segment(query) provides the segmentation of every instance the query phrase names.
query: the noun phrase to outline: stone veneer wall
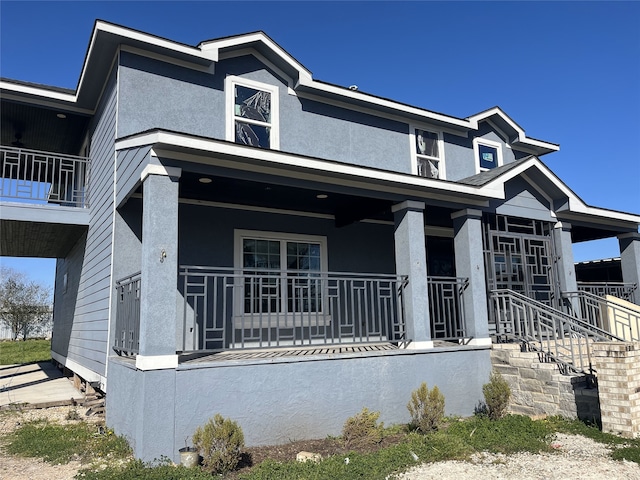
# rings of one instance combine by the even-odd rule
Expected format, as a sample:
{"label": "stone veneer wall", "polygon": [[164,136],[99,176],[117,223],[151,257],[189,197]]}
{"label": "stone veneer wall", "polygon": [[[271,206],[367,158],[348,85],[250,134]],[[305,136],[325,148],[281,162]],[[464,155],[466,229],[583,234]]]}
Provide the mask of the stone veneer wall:
{"label": "stone veneer wall", "polygon": [[618,434],[632,439],[640,435],[640,342],[601,342],[593,345],[593,357],[597,372],[602,416],[602,431]]}
{"label": "stone veneer wall", "polygon": [[491,357],[494,370],[502,375],[509,384],[512,391],[512,396],[509,407],[510,413],[526,415],[533,417],[558,415],[570,418],[578,418],[589,421],[600,421],[600,408],[597,388],[589,388],[586,376],[582,375],[562,375],[555,363],[540,363],[537,352],[522,352],[520,344],[494,344],[492,348]]}

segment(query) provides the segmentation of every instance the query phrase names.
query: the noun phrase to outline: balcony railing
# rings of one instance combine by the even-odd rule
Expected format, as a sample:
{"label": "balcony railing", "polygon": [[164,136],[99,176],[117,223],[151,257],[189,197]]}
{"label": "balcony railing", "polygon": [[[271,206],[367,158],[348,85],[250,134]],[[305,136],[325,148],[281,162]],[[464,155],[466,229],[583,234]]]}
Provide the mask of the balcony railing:
{"label": "balcony railing", "polygon": [[433,339],[442,340],[459,340],[466,337],[466,330],[464,304],[464,295],[469,283],[467,278],[453,277],[440,277],[430,276],[428,279],[429,311],[431,322],[431,333]]}
{"label": "balcony railing", "polygon": [[63,206],[88,207],[88,182],[90,162],[88,158],[4,146],[0,146],[0,199],[16,199],[38,203],[55,203]]}
{"label": "balcony railing", "polygon": [[407,342],[405,327],[404,290],[408,279],[403,276],[324,272],[260,270],[242,271],[226,268],[215,268],[183,265],[180,269],[181,290],[184,300],[182,343],[182,352],[313,345],[329,345],[363,343]]}
{"label": "balcony railing", "polygon": [[120,354],[125,355],[133,355],[139,353],[140,319],[140,294],[141,274],[139,272],[122,279],[116,282],[117,305],[116,310],[116,322],[114,344],[113,349]]}
{"label": "balcony railing", "polygon": [[638,295],[638,285],[635,283],[613,282],[577,282],[578,290],[583,291],[602,297],[609,295],[617,297],[632,303],[636,303],[636,295]]}

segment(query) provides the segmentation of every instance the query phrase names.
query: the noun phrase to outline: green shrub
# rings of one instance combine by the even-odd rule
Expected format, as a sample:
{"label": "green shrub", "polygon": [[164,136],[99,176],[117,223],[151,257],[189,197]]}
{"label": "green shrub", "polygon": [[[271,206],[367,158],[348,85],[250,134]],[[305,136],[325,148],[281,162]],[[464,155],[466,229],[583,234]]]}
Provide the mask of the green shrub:
{"label": "green shrub", "polygon": [[444,417],[445,405],[445,397],[435,385],[430,391],[424,381],[418,389],[414,390],[411,395],[411,399],[407,406],[412,419],[411,426],[422,433],[428,433],[432,431],[437,430]]}
{"label": "green shrub", "polygon": [[378,424],[377,422],[380,416],[380,412],[374,411],[370,411],[365,407],[356,415],[347,419],[343,426],[342,435],[343,440],[347,448],[374,445],[381,442],[384,428],[382,423]]}
{"label": "green shrub", "polygon": [[509,385],[499,373],[492,372],[489,383],[483,385],[483,392],[485,400],[487,416],[492,420],[496,420],[502,418],[506,413],[511,393]]}
{"label": "green shrub", "polygon": [[241,451],[244,447],[244,436],[241,427],[235,422],[229,419],[226,419],[219,414],[217,414],[202,427],[198,427],[193,436],[194,445],[200,452],[203,458],[203,464],[205,468],[212,473],[226,473],[233,470],[238,464],[241,458]]}

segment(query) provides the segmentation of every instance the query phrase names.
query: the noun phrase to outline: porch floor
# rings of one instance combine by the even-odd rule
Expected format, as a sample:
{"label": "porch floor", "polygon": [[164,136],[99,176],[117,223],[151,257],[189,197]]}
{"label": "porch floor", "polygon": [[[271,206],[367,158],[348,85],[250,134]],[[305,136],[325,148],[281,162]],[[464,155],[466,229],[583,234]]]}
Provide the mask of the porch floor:
{"label": "porch floor", "polygon": [[185,355],[180,357],[180,364],[206,363],[218,361],[265,359],[288,357],[351,353],[374,352],[394,350],[399,350],[398,346],[390,343],[384,343],[382,344],[368,344],[346,345],[315,347],[315,346],[294,348],[272,349],[265,350],[261,349],[236,351],[226,351],[199,356],[195,358],[191,355]]}

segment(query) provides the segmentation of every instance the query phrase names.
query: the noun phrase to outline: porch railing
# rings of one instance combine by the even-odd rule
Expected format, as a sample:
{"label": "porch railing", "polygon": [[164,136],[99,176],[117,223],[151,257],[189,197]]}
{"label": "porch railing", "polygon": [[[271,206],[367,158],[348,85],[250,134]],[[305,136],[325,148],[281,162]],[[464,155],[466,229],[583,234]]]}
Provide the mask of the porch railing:
{"label": "porch railing", "polygon": [[125,355],[133,355],[139,353],[140,319],[140,296],[141,274],[139,272],[117,281],[115,286],[117,295],[116,322],[114,344],[113,348],[117,353]]}
{"label": "porch railing", "polygon": [[591,325],[608,332],[627,341],[640,341],[640,306],[635,307],[635,305],[630,308],[615,301],[610,301],[600,296],[584,291],[576,292],[562,292],[569,312]]}
{"label": "porch railing", "polygon": [[529,349],[540,352],[541,360],[556,362],[559,366],[562,373],[575,373],[594,374],[591,358],[591,343],[595,341],[613,341],[621,339],[598,327],[511,290],[493,290],[490,295],[496,318],[496,333],[499,340],[513,340],[523,342]]}
{"label": "porch railing", "polygon": [[54,203],[65,206],[82,207],[88,207],[88,180],[90,163],[88,158],[5,146],[0,146],[0,199],[20,199],[25,201]]}
{"label": "porch railing", "polygon": [[429,276],[428,281],[429,310],[432,332],[432,338],[440,340],[458,340],[466,337],[466,329],[464,303],[464,296],[470,281],[466,278],[454,277],[445,277]]}
{"label": "porch railing", "polygon": [[640,297],[636,297],[638,291],[638,286],[636,283],[626,282],[578,282],[577,285],[579,291],[584,291],[597,296],[604,297],[607,295],[611,295],[628,301],[632,303],[636,303],[636,298],[640,301]]}
{"label": "porch railing", "polygon": [[288,346],[352,344],[356,343],[407,342],[405,326],[404,292],[407,282],[406,276],[326,272],[259,270],[244,271],[230,268],[216,268],[197,266],[182,266],[179,273],[184,301],[182,343],[182,352],[213,351],[228,349],[269,348]]}

